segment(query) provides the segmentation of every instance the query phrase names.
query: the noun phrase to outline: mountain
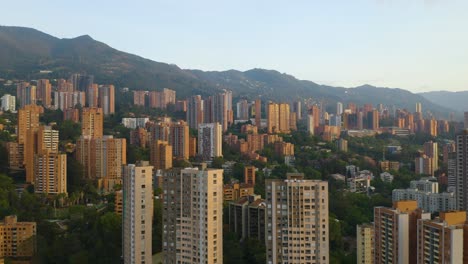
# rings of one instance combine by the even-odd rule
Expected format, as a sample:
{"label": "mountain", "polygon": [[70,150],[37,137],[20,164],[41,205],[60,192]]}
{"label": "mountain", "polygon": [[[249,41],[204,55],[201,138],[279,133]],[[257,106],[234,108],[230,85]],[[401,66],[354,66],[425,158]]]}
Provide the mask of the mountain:
{"label": "mountain", "polygon": [[436,102],[441,105],[445,105],[450,106],[450,108],[454,109],[461,112],[468,111],[468,91],[453,92],[445,91],[435,91],[431,92],[427,92],[418,94],[432,102]]}
{"label": "mountain", "polygon": [[[413,111],[416,102],[421,102],[424,108],[439,116],[445,117],[453,110],[438,105],[421,96],[401,89],[379,88],[368,85],[352,88],[335,87],[317,84],[311,81],[299,80],[292,76],[272,70],[254,69],[242,72],[234,70],[218,72],[214,71],[184,70],[175,65],[157,62],[117,50],[86,35],[70,39],[61,39],[30,28],[0,26],[0,78],[19,79],[52,78],[65,78],[74,73],[94,74],[96,83],[112,83],[119,87],[128,87],[135,90],[139,89],[152,90],[168,87],[176,90],[179,99],[194,94],[208,95],[224,89],[232,89],[235,98],[243,98],[254,99],[260,97],[266,100],[285,100],[289,101],[310,98],[323,102],[334,112],[334,104],[339,101],[344,103],[351,102],[359,104],[367,103],[393,105]],[[53,71],[46,76],[39,71]]]}

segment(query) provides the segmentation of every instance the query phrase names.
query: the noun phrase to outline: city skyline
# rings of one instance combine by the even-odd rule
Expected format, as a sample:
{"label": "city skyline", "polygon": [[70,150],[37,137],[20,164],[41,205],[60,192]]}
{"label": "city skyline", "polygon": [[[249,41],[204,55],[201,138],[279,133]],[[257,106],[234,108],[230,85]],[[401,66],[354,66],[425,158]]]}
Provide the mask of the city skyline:
{"label": "city skyline", "polygon": [[[351,87],[367,84],[385,87],[397,87],[416,92],[439,90],[459,91],[466,90],[468,78],[464,77],[462,64],[467,58],[462,51],[468,42],[468,38],[460,34],[467,21],[462,12],[468,4],[461,1],[415,1],[408,3],[401,1],[360,1],[356,3],[339,3],[335,1],[324,3],[299,2],[295,4],[255,2],[217,3],[211,1],[174,3],[165,2],[111,3],[104,1],[92,4],[93,8],[88,5],[72,6],[66,3],[55,3],[23,1],[5,3],[5,10],[22,10],[21,18],[7,11],[0,19],[0,24],[33,27],[63,38],[71,38],[87,34],[120,50],[132,53],[157,61],[176,64],[183,68],[220,71],[229,69],[246,70],[253,68],[273,69],[322,84]],[[39,20],[30,20],[39,12],[54,13]],[[23,10],[25,4],[30,7]]]}

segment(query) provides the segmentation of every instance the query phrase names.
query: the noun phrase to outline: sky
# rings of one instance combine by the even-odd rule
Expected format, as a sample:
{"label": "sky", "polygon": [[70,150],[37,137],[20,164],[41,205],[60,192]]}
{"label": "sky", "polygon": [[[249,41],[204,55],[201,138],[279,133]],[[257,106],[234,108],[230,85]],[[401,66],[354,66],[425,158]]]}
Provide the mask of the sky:
{"label": "sky", "polygon": [[468,1],[464,0],[303,0],[282,1],[272,0],[194,0],[190,1],[170,0],[163,1],[155,0],[86,0],[74,1],[52,0],[43,1],[3,0],[0,18],[0,25],[31,27],[61,38],[71,38],[86,34],[117,49],[157,61],[176,64],[181,68],[222,71],[231,69],[246,70],[253,68],[273,69],[321,84],[350,87],[368,84],[385,87],[402,88],[415,92],[439,90],[459,91],[468,89]]}

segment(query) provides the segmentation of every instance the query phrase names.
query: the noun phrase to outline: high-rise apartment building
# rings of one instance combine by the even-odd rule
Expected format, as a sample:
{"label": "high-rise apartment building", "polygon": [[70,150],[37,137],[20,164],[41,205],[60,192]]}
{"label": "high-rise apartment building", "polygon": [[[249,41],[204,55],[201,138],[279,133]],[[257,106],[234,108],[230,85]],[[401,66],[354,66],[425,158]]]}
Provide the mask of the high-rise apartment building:
{"label": "high-rise apartment building", "polygon": [[307,131],[309,135],[314,135],[315,131],[314,122],[314,116],[312,114],[308,114],[307,116],[307,120],[306,125]]}
{"label": "high-rise apartment building", "polygon": [[198,134],[198,154],[206,160],[211,159],[215,157],[222,157],[222,126],[218,123],[205,123],[199,125]]}
{"label": "high-rise apartment building", "polygon": [[129,164],[123,167],[123,202],[122,233],[123,239],[122,246],[123,258],[125,264],[152,264],[152,231],[153,209],[153,199],[152,176],[153,167],[147,162],[142,162],[135,164]]}
{"label": "high-rise apartment building", "polygon": [[456,209],[456,195],[452,192],[447,192],[439,193],[439,184],[433,176],[429,178],[423,178],[419,180],[414,180],[410,182],[410,187],[407,189],[394,189],[392,192],[392,201],[394,202],[402,200],[416,200],[418,204],[418,207],[429,213],[434,213],[448,211],[452,211]]}
{"label": "high-rise apartment building", "polygon": [[189,126],[183,120],[178,122],[161,122],[149,125],[150,139],[150,143],[155,140],[168,141],[172,148],[173,154],[173,158],[178,159],[189,159],[189,151],[190,145],[189,141],[190,139],[189,130]]}
{"label": "high-rise apartment building", "polygon": [[336,115],[341,115],[343,112],[343,104],[341,102],[337,102]]}
{"label": "high-rise apartment building", "polygon": [[416,102],[415,112],[418,113],[422,113],[422,104],[418,102],[417,104]]}
{"label": "high-rise apartment building", "polygon": [[223,132],[227,130],[228,126],[232,124],[233,122],[232,97],[232,91],[225,91],[224,92],[213,96],[206,102],[211,105],[208,109],[204,109],[204,112],[207,113],[204,117],[204,123],[213,123],[218,122],[222,127]]}
{"label": "high-rise apartment building", "polygon": [[439,157],[438,152],[438,146],[437,142],[430,141],[423,144],[424,151],[424,154],[428,157],[432,159],[432,166],[434,171],[438,170],[439,167],[438,164]]}
{"label": "high-rise apartment building", "polygon": [[163,170],[167,169],[172,168],[172,162],[173,158],[172,153],[172,147],[167,141],[155,140],[151,142],[150,147],[150,164],[153,166],[155,170]]}
{"label": "high-rise apartment building", "polygon": [[149,95],[149,106],[152,108],[157,108],[166,109],[166,107],[170,104],[175,104],[176,102],[176,93],[175,91],[170,89],[164,88],[163,91],[150,91],[148,95]]}
{"label": "high-rise apartment building", "polygon": [[260,99],[256,99],[255,102],[255,125],[259,128],[261,128],[261,101]]}
{"label": "high-rise apartment building", "polygon": [[146,92],[147,91],[133,91],[133,104],[137,106],[141,106],[143,107],[145,106]]}
{"label": "high-rise apartment building", "polygon": [[141,127],[137,127],[136,129],[130,131],[130,145],[138,146],[144,148],[148,147],[147,146],[148,140],[148,134],[146,129]]}
{"label": "high-rise apartment building", "polygon": [[12,257],[29,258],[33,257],[36,251],[36,239],[37,227],[35,222],[17,222],[17,215],[9,215],[11,216],[6,216],[2,223],[0,221],[0,234],[2,234],[0,237],[0,257]]}
{"label": "high-rise apartment building", "polygon": [[1,109],[2,111],[6,111],[15,112],[16,110],[16,97],[9,94],[6,94],[2,96],[0,100],[1,100]]}
{"label": "high-rise apartment building", "polygon": [[433,159],[425,155],[422,155],[422,156],[415,159],[415,173],[418,174],[430,175],[432,176],[434,175],[433,160]]}
{"label": "high-rise apartment building", "polygon": [[[452,152],[448,154],[447,167],[447,190],[450,192],[456,192],[457,190],[457,154],[456,152]],[[457,209],[458,207],[458,194],[457,196]]]}
{"label": "high-rise apartment building", "polygon": [[468,129],[468,112],[464,112],[464,128],[467,129]]}
{"label": "high-rise apartment building", "polygon": [[27,105],[32,105],[36,104],[37,98],[37,87],[25,82],[22,82],[17,85],[17,95],[16,97],[19,102],[20,106],[20,108],[22,108]]}
{"label": "high-rise apartment building", "polygon": [[417,263],[417,221],[420,219],[430,219],[430,213],[424,213],[417,205],[417,201],[408,201],[402,201],[394,202],[393,208],[377,207],[374,208],[374,221],[375,235],[374,240],[375,246],[374,263],[378,264],[381,263]]}
{"label": "high-rise apartment building", "polygon": [[279,131],[279,105],[275,103],[270,102],[267,106],[267,132],[271,134],[271,133],[275,133]]}
{"label": "high-rise apartment building", "polygon": [[86,96],[85,92],[76,91],[70,92],[56,91],[58,92],[54,92],[54,109],[59,109],[63,111],[66,109],[73,108],[77,106],[81,106],[81,107],[86,105]]}
{"label": "high-rise apartment building", "polygon": [[434,137],[436,137],[438,134],[438,129],[437,131],[438,125],[438,124],[437,120],[433,119],[429,120],[425,120],[425,132],[429,134]]}
{"label": "high-rise apartment building", "polygon": [[189,129],[188,124],[182,121],[178,121],[180,122],[175,122],[170,125],[169,143],[172,147],[173,153],[173,158],[178,159],[183,159],[188,160],[189,156]]}
{"label": "high-rise apartment building", "polygon": [[256,172],[256,167],[254,166],[245,166],[244,169],[244,183],[247,184],[254,186],[256,181],[255,182]]}
{"label": "high-rise apartment building", "polygon": [[454,162],[456,167],[455,174],[455,192],[457,196],[457,207],[459,210],[463,210],[467,211],[468,209],[468,162],[468,130],[464,129],[460,134],[456,136],[456,158]]}
{"label": "high-rise apartment building", "polygon": [[107,191],[112,190],[116,184],[122,184],[122,166],[126,164],[126,139],[122,138],[114,138],[106,135],[100,138],[93,138],[89,136],[81,136],[77,141],[75,154],[76,158],[84,167],[84,176],[89,179],[98,180],[99,187]]}
{"label": "high-rise apartment building", "polygon": [[51,95],[52,91],[52,87],[48,79],[41,79],[37,81],[37,91],[36,89],[37,96],[37,100],[42,102],[42,105],[46,108],[50,108],[52,105]]}
{"label": "high-rise apartment building", "polygon": [[291,112],[295,112],[296,114],[296,116],[297,120],[301,120],[302,118],[302,103],[300,100],[298,101],[293,102]]}
{"label": "high-rise apartment building", "polygon": [[251,195],[249,196],[240,198],[239,200],[230,202],[229,205],[229,227],[230,231],[236,233],[239,239],[251,238],[256,239],[263,242],[265,241],[265,211],[266,207],[265,200],[258,195]]}
{"label": "high-rise apartment building", "polygon": [[80,119],[80,113],[79,109],[75,108],[70,108],[63,110],[63,120],[69,120],[75,123],[78,123]]}
{"label": "high-rise apartment building", "polygon": [[267,129],[268,133],[290,133],[290,111],[289,104],[282,103],[278,104],[270,102],[267,107]]}
{"label": "high-rise apartment building", "polygon": [[196,263],[219,264],[223,263],[223,195],[223,170],[212,169],[202,170],[195,168],[190,168],[186,169],[175,169],[167,171],[163,173],[163,188],[164,198],[163,221],[163,246],[164,258],[163,263],[167,264],[186,263]]}
{"label": "high-rise apartment building", "polygon": [[368,112],[367,111],[367,115],[368,129],[374,130],[378,130],[379,128],[379,114],[378,110],[375,109]]}
{"label": "high-rise apartment building", "polygon": [[24,145],[16,142],[8,142],[7,141],[6,146],[8,153],[8,162],[9,168],[14,169],[20,169],[24,168]]}
{"label": "high-rise apartment building", "polygon": [[200,95],[196,95],[187,99],[187,108],[186,117],[188,125],[193,129],[198,129],[198,125],[202,123],[203,123],[204,119],[203,115],[204,111],[203,106],[204,104],[202,99]]}
{"label": "high-rise apartment building", "polygon": [[242,99],[244,100],[239,101],[236,106],[237,106],[237,111],[236,115],[237,119],[242,120],[248,120],[249,118],[249,104],[247,100],[246,99]]}
{"label": "high-rise apartment building", "polygon": [[103,136],[103,124],[104,116],[102,108],[97,108],[94,107],[90,108],[83,108],[82,111],[81,125],[82,127],[82,135],[84,136],[88,136],[98,138]]}
{"label": "high-rise apartment building", "polygon": [[54,151],[47,149],[42,151],[34,156],[34,189],[35,193],[52,194],[56,194],[67,193],[67,159],[66,154],[60,154]]}
{"label": "high-rise apartment building", "polygon": [[26,182],[30,183],[34,183],[36,175],[35,168],[35,155],[42,154],[42,151],[49,150],[53,153],[58,154],[59,136],[59,130],[54,130],[49,126],[40,126],[37,128],[32,128],[27,130],[25,143],[23,147],[24,153],[24,166],[26,170]]}
{"label": "high-rise apartment building", "polygon": [[73,86],[73,89],[79,91],[86,91],[88,87],[92,86],[94,82],[94,77],[93,75],[77,74],[73,74],[70,78],[70,82]]}
{"label": "high-rise apartment building", "polygon": [[93,84],[86,89],[86,106],[89,107],[98,107],[98,103],[99,103],[98,99],[99,95],[99,88],[97,84]]}
{"label": "high-rise apartment building", "polygon": [[44,111],[42,107],[41,106],[33,105],[26,105],[25,107],[21,108],[18,112],[18,143],[20,144],[24,144],[25,142],[27,130],[30,129],[38,128],[39,126],[39,115]]}
{"label": "high-rise apartment building", "polygon": [[417,263],[468,263],[468,256],[465,251],[467,247],[466,244],[468,241],[465,237],[468,230],[468,226],[466,220],[466,211],[452,211],[448,212],[441,212],[439,217],[433,220],[427,219],[418,220],[418,235],[417,240],[418,244],[417,251]]}
{"label": "high-rise apartment building", "polygon": [[357,250],[357,264],[374,264],[374,224],[363,224],[361,225],[357,225],[356,231],[356,235],[357,243],[356,242]]}
{"label": "high-rise apartment building", "polygon": [[328,207],[328,183],[324,181],[310,180],[305,180],[303,174],[297,174],[289,173],[286,180],[270,179],[266,179],[266,203],[267,207],[266,224],[266,235],[267,263],[271,264],[288,263],[329,263]]}
{"label": "high-rise apartment building", "polygon": [[103,85],[105,86],[100,86],[98,92],[99,92],[98,99],[98,104],[100,108],[102,108],[104,115],[107,115],[115,113],[115,89],[114,85]]}

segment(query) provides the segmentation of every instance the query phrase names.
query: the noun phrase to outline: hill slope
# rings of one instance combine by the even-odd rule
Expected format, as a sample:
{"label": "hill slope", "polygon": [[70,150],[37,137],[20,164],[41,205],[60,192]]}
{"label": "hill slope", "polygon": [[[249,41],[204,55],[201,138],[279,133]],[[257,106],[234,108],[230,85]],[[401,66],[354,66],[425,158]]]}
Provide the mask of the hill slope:
{"label": "hill slope", "polygon": [[419,94],[428,100],[434,102],[436,102],[441,105],[445,105],[450,106],[450,108],[454,109],[461,112],[468,111],[468,91],[455,92],[443,91],[435,91],[429,92]]}
{"label": "hill slope", "polygon": [[350,89],[320,85],[310,81],[299,80],[292,76],[272,70],[254,69],[243,72],[234,70],[219,72],[206,72],[199,70],[184,70],[174,65],[152,61],[135,55],[119,51],[86,35],[70,39],[60,39],[37,30],[28,28],[0,26],[0,78],[34,79],[44,77],[39,71],[44,70],[54,71],[47,78],[64,78],[73,73],[85,73],[94,75],[97,83],[113,83],[119,87],[129,87],[133,89],[140,89],[151,90],[169,87],[177,91],[179,99],[194,94],[209,95],[224,88],[233,90],[234,97],[245,97],[251,99],[260,96],[266,100],[297,100],[311,97],[330,105],[330,109],[334,109],[333,104],[338,101],[362,104],[367,103],[393,105],[413,111],[416,102],[421,102],[424,108],[440,116],[447,116],[451,110],[440,106],[427,100],[421,96],[401,89],[378,88],[368,85]]}

